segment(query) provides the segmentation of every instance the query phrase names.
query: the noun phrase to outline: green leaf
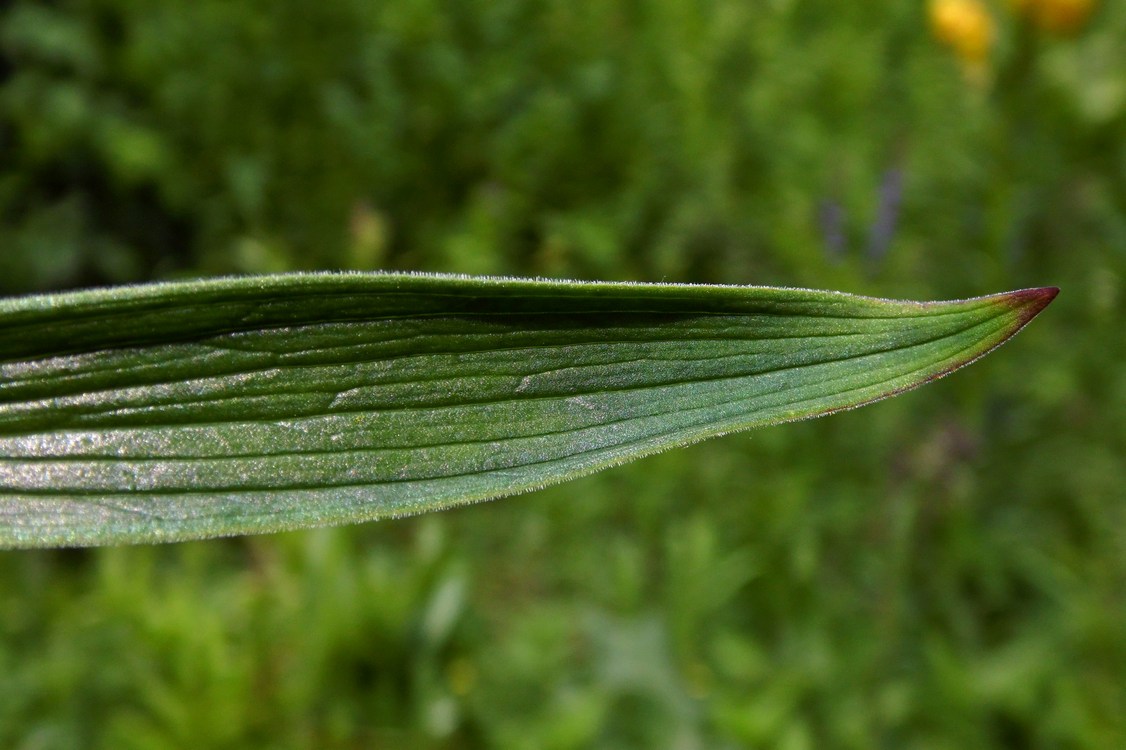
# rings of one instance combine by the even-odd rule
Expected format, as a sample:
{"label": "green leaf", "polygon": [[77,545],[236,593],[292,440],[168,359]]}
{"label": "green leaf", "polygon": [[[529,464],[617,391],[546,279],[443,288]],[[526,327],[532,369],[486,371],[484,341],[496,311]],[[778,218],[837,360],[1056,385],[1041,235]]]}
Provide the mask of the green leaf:
{"label": "green leaf", "polygon": [[1032,289],[956,302],[897,302],[829,292],[774,288],[532,281],[421,275],[276,275],[120,288],[0,300],[0,546],[25,547],[179,540],[326,525],[406,515],[523,492],[722,433],[821,415],[871,402],[936,379],[976,359],[1009,338],[1055,297],[1055,288]]}

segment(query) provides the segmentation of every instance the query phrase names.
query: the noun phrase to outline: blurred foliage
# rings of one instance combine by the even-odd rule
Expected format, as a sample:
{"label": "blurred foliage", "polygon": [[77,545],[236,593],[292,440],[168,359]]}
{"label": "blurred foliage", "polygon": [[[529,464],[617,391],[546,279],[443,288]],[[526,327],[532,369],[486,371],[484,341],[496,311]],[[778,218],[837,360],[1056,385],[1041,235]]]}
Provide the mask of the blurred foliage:
{"label": "blurred foliage", "polygon": [[[938,21],[937,3],[841,3],[828,0],[368,1],[66,0],[11,3],[0,18],[0,289],[7,293],[203,274],[321,268],[395,268],[596,278],[790,284],[903,297],[954,297],[1050,283],[1064,289],[1050,310],[1001,354],[909,397],[829,419],[727,438],[522,498],[401,522],[202,544],[0,555],[0,746],[16,748],[306,747],[533,748],[1109,748],[1126,746],[1126,343],[1123,332],[1126,229],[1126,4],[1085,0],[959,3],[979,26]],[[959,28],[989,30],[979,41],[959,40]]]}

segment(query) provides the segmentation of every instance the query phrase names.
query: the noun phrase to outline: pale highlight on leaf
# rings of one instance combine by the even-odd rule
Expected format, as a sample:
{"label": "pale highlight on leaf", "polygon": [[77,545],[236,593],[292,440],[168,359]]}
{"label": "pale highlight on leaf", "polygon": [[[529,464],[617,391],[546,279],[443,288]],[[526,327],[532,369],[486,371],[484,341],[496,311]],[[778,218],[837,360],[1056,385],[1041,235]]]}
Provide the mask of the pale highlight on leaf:
{"label": "pale highlight on leaf", "polygon": [[27,547],[170,541],[345,523],[406,515],[519,493],[723,433],[836,412],[908,390],[967,364],[1007,340],[1055,297],[1055,288],[1032,289],[955,302],[900,302],[811,290],[747,287],[563,282],[390,274],[272,276],[117,288],[0,301],[0,546]]}

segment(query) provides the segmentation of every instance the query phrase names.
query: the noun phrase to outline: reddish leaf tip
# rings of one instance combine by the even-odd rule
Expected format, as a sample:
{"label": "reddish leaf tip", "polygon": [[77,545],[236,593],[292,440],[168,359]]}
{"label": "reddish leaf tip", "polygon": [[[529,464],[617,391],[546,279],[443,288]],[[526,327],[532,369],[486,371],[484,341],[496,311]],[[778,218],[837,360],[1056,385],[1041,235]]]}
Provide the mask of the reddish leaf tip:
{"label": "reddish leaf tip", "polygon": [[1041,287],[1018,290],[1005,295],[1005,301],[1015,310],[1019,312],[1019,326],[1025,325],[1043,310],[1059,293],[1059,287]]}

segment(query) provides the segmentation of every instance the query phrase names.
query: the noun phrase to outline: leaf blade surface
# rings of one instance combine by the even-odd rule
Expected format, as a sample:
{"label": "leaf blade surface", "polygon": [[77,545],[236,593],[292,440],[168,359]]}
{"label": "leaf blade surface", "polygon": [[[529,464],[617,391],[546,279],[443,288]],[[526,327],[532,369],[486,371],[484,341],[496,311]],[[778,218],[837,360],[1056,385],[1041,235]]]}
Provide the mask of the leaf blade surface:
{"label": "leaf blade surface", "polygon": [[827,414],[902,392],[959,368],[1007,340],[1053,299],[1057,290],[1044,288],[944,303],[901,302],[806,290],[742,287],[556,282],[392,274],[300,274],[129,287],[0,301],[0,546],[50,546],[174,540],[269,531],[398,516],[522,492],[725,432]]}

